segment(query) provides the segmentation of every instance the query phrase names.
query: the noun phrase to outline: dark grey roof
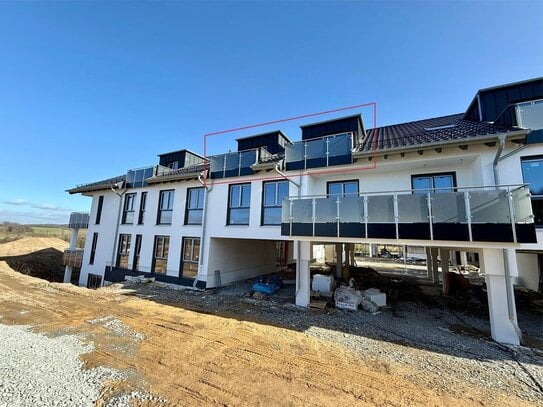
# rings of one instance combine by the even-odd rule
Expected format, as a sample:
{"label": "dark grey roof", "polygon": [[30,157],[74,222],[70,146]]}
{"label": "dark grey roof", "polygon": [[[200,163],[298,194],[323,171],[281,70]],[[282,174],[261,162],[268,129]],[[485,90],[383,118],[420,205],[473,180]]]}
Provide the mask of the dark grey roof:
{"label": "dark grey roof", "polygon": [[108,189],[118,183],[126,180],[126,175],[123,175],[99,181],[85,184],[78,185],[75,187],[67,190],[67,192],[71,194],[78,193],[96,191],[101,190]]}
{"label": "dark grey roof", "polygon": [[[431,143],[450,142],[457,140],[469,139],[480,136],[506,132],[516,129],[508,126],[486,122],[478,122],[463,119],[464,113],[451,115],[380,127],[375,130],[377,134],[376,147],[378,151],[411,148]],[[357,151],[368,152],[372,151],[374,142],[374,129],[368,129],[366,137]]]}

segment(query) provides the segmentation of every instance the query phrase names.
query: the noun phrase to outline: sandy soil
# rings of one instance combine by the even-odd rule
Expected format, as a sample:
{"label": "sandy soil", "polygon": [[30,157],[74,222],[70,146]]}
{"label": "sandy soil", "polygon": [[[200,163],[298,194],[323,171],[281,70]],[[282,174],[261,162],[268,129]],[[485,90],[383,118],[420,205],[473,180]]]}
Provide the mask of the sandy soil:
{"label": "sandy soil", "polygon": [[27,254],[41,250],[51,248],[63,252],[70,245],[65,241],[61,239],[53,237],[52,238],[42,237],[25,237],[15,241],[2,244],[0,244],[0,257],[7,256],[15,256]]}
{"label": "sandy soil", "polygon": [[[366,361],[338,345],[312,338],[303,333],[276,327],[196,312],[130,296],[114,290],[93,291],[73,286],[51,283],[14,272],[4,262],[0,262],[0,321],[4,324],[28,324],[34,326],[36,331],[53,334],[64,333],[78,334],[95,344],[95,351],[82,356],[87,366],[108,366],[130,372],[129,379],[122,383],[110,383],[104,390],[102,402],[111,396],[136,389],[144,389],[166,399],[172,405],[378,405],[490,405],[482,392],[467,385],[460,398],[424,384],[425,372],[390,363]],[[503,393],[495,394],[492,404],[511,405],[529,405],[507,394],[505,388]],[[100,318],[113,318],[122,322],[130,330],[119,332],[107,325],[93,322]]]}

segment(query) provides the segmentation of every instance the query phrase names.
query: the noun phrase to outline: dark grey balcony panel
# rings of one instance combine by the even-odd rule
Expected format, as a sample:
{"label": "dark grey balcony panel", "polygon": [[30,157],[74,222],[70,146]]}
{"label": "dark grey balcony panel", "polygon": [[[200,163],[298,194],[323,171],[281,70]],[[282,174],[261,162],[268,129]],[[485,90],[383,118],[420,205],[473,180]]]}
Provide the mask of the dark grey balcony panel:
{"label": "dark grey balcony panel", "polygon": [[286,169],[287,171],[302,170],[304,169],[304,162],[302,159],[301,161],[297,161],[287,162],[286,165]]}
{"label": "dark grey balcony panel", "polygon": [[517,241],[523,243],[537,243],[537,237],[536,230],[533,223],[526,223],[522,224],[516,224],[515,227],[516,227]]}
{"label": "dark grey balcony panel", "polygon": [[393,223],[369,223],[368,226],[367,238],[377,238],[392,239],[396,239],[396,225]]}
{"label": "dark grey balcony panel", "polygon": [[313,224],[311,223],[294,223],[293,221],[292,226],[292,235],[295,236],[313,236]]}
{"label": "dark grey balcony panel", "polygon": [[340,156],[333,156],[329,157],[329,160],[328,165],[331,166],[341,165],[352,164],[352,156],[350,155],[344,155]]}
{"label": "dark grey balcony panel", "polygon": [[341,222],[339,225],[339,233],[340,237],[364,238],[366,237],[365,230],[365,224],[357,222]]}
{"label": "dark grey balcony panel", "polygon": [[319,157],[317,158],[308,158],[306,161],[306,167],[307,169],[314,168],[326,167],[327,165],[326,157]]}
{"label": "dark grey balcony panel", "polygon": [[328,222],[326,223],[315,223],[315,236],[330,237],[337,237],[338,229],[337,221],[332,223]]}
{"label": "dark grey balcony panel", "polygon": [[290,234],[290,223],[281,223],[281,235],[284,236],[289,236]]}
{"label": "dark grey balcony panel", "polygon": [[480,223],[472,224],[472,231],[473,241],[488,242],[514,242],[514,237],[512,231],[512,225],[509,223],[485,223],[487,224]]}
{"label": "dark grey balcony panel", "polygon": [[430,231],[430,223],[400,223],[398,226],[398,230],[399,238],[403,239],[429,240],[431,238]]}
{"label": "dark grey balcony panel", "polygon": [[433,229],[433,236],[434,240],[462,241],[469,241],[469,227],[467,224],[455,223],[435,223],[432,225]]}

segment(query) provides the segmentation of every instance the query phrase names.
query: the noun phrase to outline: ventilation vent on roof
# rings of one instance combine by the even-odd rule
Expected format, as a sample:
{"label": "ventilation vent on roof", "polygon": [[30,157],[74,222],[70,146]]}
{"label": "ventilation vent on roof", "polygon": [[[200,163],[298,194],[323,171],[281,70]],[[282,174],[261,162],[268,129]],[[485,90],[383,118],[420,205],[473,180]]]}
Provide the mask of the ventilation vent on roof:
{"label": "ventilation vent on roof", "polygon": [[456,127],[456,124],[450,124],[448,125],[444,125],[440,126],[430,127],[424,128],[425,131],[429,131],[438,130],[447,129]]}

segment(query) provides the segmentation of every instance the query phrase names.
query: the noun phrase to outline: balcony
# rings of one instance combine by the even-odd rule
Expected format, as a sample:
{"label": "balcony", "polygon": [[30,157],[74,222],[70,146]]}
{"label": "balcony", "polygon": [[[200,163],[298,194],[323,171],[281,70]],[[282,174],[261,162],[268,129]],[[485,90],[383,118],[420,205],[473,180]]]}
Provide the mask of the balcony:
{"label": "balcony", "polygon": [[348,164],[352,163],[352,133],[344,133],[326,137],[293,143],[285,146],[285,156],[286,170],[299,170]]}
{"label": "balcony", "polygon": [[460,241],[524,243],[537,243],[529,190],[523,186],[503,186],[498,189],[491,189],[483,187],[473,188],[456,188],[455,192],[441,192],[438,188],[430,192],[420,191],[399,191],[387,193],[370,193],[358,194],[342,197],[317,197],[291,198],[283,200],[281,232],[283,236],[387,239]]}
{"label": "balcony", "polygon": [[210,178],[214,179],[234,177],[254,174],[252,167],[255,164],[261,159],[271,156],[271,155],[265,148],[261,147],[260,148],[223,154],[209,157],[210,165]]}
{"label": "balcony", "polygon": [[518,125],[523,128],[527,128],[532,130],[536,130],[543,129],[543,100],[538,100],[522,103],[516,104],[517,119]]}
{"label": "balcony", "polygon": [[84,229],[88,228],[89,218],[89,213],[79,212],[74,212],[70,214],[70,220],[69,218],[68,228],[73,229],[79,229],[83,228]]}
{"label": "balcony", "polygon": [[75,268],[81,268],[83,255],[83,249],[79,249],[71,250],[68,249],[64,251],[63,256],[62,264],[65,266],[69,266]]}

